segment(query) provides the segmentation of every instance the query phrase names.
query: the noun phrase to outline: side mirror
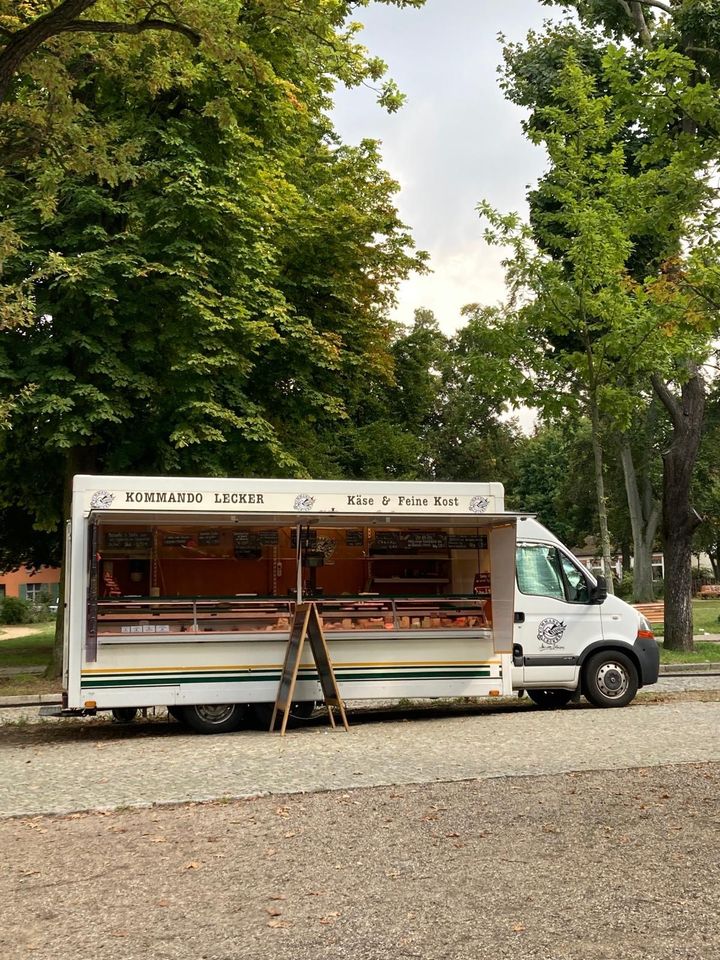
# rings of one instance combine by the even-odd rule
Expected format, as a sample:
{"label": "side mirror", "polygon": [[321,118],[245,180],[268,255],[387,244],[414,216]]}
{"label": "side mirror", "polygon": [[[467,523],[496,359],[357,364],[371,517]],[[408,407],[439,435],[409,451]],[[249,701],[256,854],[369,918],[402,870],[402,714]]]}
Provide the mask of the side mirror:
{"label": "side mirror", "polygon": [[589,595],[590,604],[601,604],[607,599],[607,582],[605,576],[598,575],[596,578],[597,582],[595,586],[590,586]]}

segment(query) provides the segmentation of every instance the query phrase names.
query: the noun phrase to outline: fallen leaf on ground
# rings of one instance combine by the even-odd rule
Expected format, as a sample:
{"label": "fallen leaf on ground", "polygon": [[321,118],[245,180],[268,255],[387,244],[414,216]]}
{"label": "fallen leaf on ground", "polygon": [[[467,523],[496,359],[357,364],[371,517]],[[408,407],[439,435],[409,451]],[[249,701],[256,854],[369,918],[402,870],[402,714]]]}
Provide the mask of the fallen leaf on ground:
{"label": "fallen leaf on ground", "polygon": [[285,927],[289,926],[289,921],[273,918],[275,919],[271,919],[267,922],[267,926],[275,928]]}
{"label": "fallen leaf on ground", "polygon": [[282,914],[282,910],[276,907],[269,906],[265,908],[267,913],[272,916],[279,916]]}
{"label": "fallen leaf on ground", "polygon": [[198,869],[200,868],[200,863],[196,861],[192,861],[185,865],[184,868],[185,870]]}
{"label": "fallen leaf on ground", "polygon": [[514,924],[512,928],[514,932],[521,932],[525,931],[526,927],[522,922]]}

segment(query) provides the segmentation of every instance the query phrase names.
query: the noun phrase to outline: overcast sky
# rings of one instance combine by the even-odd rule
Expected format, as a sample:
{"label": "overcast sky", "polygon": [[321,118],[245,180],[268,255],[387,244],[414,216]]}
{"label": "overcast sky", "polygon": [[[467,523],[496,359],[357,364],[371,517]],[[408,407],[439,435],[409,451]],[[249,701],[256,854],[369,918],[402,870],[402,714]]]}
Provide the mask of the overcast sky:
{"label": "overcast sky", "polygon": [[375,5],[357,13],[366,26],[361,38],[370,51],[387,61],[390,73],[409,99],[399,112],[389,116],[377,106],[373,93],[366,89],[337,92],[334,120],[345,142],[356,143],[365,136],[381,140],[385,166],[402,187],[397,201],[403,220],[411,227],[417,246],[430,252],[433,274],[408,280],[401,288],[396,319],[409,323],[417,306],[431,308],[447,333],[461,324],[460,308],[469,302],[496,303],[504,293],[499,251],[488,248],[482,240],[483,227],[474,208],[484,198],[502,210],[526,210],[525,194],[544,169],[544,153],[524,140],[521,129],[522,111],[506,101],[498,85],[497,67],[502,60],[498,32],[520,41],[531,27],[539,27],[550,11],[536,0],[429,0],[421,10],[403,10]]}

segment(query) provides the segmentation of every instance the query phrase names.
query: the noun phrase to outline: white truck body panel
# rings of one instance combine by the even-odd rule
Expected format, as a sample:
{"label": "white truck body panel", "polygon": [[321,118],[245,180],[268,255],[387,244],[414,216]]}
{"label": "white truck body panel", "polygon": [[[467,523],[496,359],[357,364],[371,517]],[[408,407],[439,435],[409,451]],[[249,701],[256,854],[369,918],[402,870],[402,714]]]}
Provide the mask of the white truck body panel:
{"label": "white truck body panel", "polygon": [[[612,596],[601,605],[522,593],[515,576],[516,544],[555,549],[577,566],[560,542],[531,517],[505,512],[503,485],[200,478],[76,476],[74,484],[66,607],[66,707],[71,710],[223,703],[262,703],[275,701],[288,633],[275,626],[252,634],[235,625],[225,630],[214,621],[209,632],[181,633],[169,620],[173,601],[147,598],[134,633],[122,625],[99,635],[93,625],[91,531],[142,524],[154,530],[174,524],[223,529],[239,524],[244,528],[279,527],[297,529],[298,553],[305,528],[342,529],[357,526],[376,531],[399,528],[448,531],[462,540],[463,530],[486,536],[491,575],[492,626],[475,624],[472,618],[406,617],[392,609],[393,625],[369,619],[361,629],[345,630],[343,619],[326,635],[341,694],[346,699],[503,696],[523,687],[577,688],[583,650],[609,636],[626,645],[635,642],[640,621],[635,610]],[[480,561],[480,552],[463,546],[448,550],[465,587]],[[296,695],[298,700],[322,699],[312,660],[303,660]],[[378,593],[367,593],[358,602],[360,607],[377,603]],[[297,563],[297,597],[302,595],[302,564]],[[242,607],[241,594],[225,602],[227,609]],[[199,615],[193,606],[194,628],[197,632]],[[583,572],[590,587],[595,578]],[[440,593],[432,601],[446,602]]]}

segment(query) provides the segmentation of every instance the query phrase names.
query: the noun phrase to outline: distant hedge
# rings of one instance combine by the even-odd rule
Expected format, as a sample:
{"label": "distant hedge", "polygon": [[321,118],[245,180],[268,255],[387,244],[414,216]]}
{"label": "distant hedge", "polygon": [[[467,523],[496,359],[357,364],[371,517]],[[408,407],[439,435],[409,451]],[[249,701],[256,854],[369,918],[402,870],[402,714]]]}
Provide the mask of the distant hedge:
{"label": "distant hedge", "polygon": [[33,612],[29,603],[22,599],[8,596],[0,599],[0,623],[5,624],[23,624],[33,622]]}

